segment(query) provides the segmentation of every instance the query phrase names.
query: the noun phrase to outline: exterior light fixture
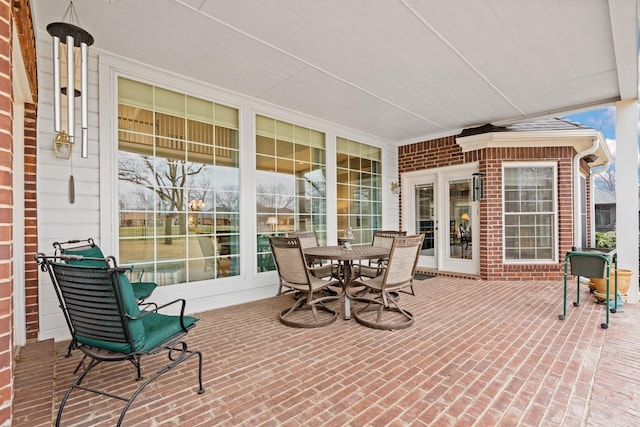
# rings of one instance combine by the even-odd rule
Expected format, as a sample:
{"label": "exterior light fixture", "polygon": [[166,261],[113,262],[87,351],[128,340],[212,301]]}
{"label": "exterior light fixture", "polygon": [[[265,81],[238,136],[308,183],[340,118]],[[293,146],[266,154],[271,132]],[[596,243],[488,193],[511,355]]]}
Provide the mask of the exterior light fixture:
{"label": "exterior light fixture", "polygon": [[[75,143],[75,98],[80,96],[81,112],[81,157],[88,158],[88,152],[88,47],[94,43],[94,39],[87,31],[72,23],[66,22],[55,22],[47,25],[47,30],[53,39],[53,46],[54,114],[54,131],[59,134],[65,132],[71,146]],[[77,17],[72,0],[65,13],[63,20],[77,21]],[[62,114],[63,105],[66,109],[67,115],[66,125],[67,129],[63,131]],[[80,90],[77,89],[76,80],[79,80]],[[63,95],[66,95],[66,102],[63,101]]]}
{"label": "exterior light fixture", "polygon": [[61,159],[69,159],[71,156],[73,145],[65,131],[61,131],[54,137],[53,143],[54,151],[56,158]]}
{"label": "exterior light fixture", "polygon": [[599,157],[595,154],[590,154],[583,157],[583,158],[587,163],[591,163],[595,162],[598,158]]}
{"label": "exterior light fixture", "polygon": [[399,183],[397,182],[391,182],[390,187],[391,192],[394,194],[398,194],[400,189]]}
{"label": "exterior light fixture", "polygon": [[477,172],[472,174],[472,201],[480,201],[484,196],[484,181],[482,173]]}

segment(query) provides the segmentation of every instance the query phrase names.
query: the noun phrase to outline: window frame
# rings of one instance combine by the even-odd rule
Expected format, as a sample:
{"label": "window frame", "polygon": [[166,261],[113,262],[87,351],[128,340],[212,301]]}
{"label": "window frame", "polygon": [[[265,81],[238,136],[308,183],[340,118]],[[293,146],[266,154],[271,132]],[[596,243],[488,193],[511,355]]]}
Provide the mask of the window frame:
{"label": "window frame", "polygon": [[[559,205],[558,200],[559,195],[558,186],[558,163],[551,161],[533,161],[531,162],[503,162],[501,168],[501,176],[502,184],[501,188],[502,204],[502,262],[505,264],[529,264],[533,263],[538,264],[554,264],[558,262],[558,251],[559,241],[558,228],[559,214],[558,209]],[[522,168],[552,168],[552,187],[551,185],[553,207],[551,213],[553,215],[552,224],[553,229],[550,236],[553,240],[551,243],[551,249],[552,253],[550,259],[523,258],[515,259],[507,258],[507,238],[506,229],[507,225],[506,217],[510,214],[507,214],[505,205],[506,199],[506,178],[505,174],[507,169],[520,169]]]}
{"label": "window frame", "polygon": [[[255,223],[254,234],[256,246],[254,267],[258,273],[276,270],[268,243],[268,238],[272,236],[284,236],[287,232],[298,231],[316,231],[319,244],[325,244],[327,239],[327,207],[328,201],[327,154],[328,136],[326,132],[309,126],[301,125],[296,122],[257,112],[254,117],[254,150],[253,155],[255,160],[254,181],[254,213]],[[267,189],[267,186],[261,186],[261,180],[272,180],[272,192],[258,192],[259,189]],[[282,192],[290,179],[292,193]],[[315,175],[320,173],[322,180],[314,180],[306,175]],[[281,206],[281,201],[289,199],[291,207]],[[318,190],[314,192],[313,183],[323,183],[324,188],[320,185]],[[259,207],[262,200],[268,204]],[[323,220],[316,221],[319,216]]]}
{"label": "window frame", "polygon": [[[230,235],[236,249],[227,254],[222,251],[213,255],[200,254],[192,257],[187,247],[183,258],[172,260],[159,259],[154,248],[153,260],[139,261],[146,268],[153,267],[153,273],[148,279],[158,282],[155,269],[164,264],[181,264],[185,266],[177,282],[165,283],[173,287],[183,285],[192,286],[197,283],[213,281],[217,283],[226,278],[237,278],[241,274],[238,267],[241,254],[237,249],[240,244],[240,206],[236,212],[218,212],[215,201],[210,212],[197,213],[188,206],[188,200],[185,200],[184,212],[180,211],[187,219],[194,215],[196,222],[194,231],[189,230],[190,224],[186,224],[186,234],[175,235],[176,240],[185,239],[185,245],[191,245],[190,240],[196,241],[198,228],[197,218],[209,217],[214,218],[236,217],[238,231]],[[234,133],[235,146],[224,149],[236,153],[235,166],[237,173],[237,187],[238,201],[241,197],[241,183],[240,176],[241,164],[239,160],[241,131],[241,109],[236,105],[215,100],[200,94],[195,94],[183,88],[168,87],[139,77],[114,73],[113,79],[114,127],[112,169],[113,181],[111,192],[114,201],[112,209],[113,217],[111,228],[115,245],[110,252],[118,254],[118,260],[122,258],[120,241],[122,240],[121,229],[120,183],[119,166],[120,148],[119,104],[130,105],[124,97],[122,101],[119,94],[120,78],[129,80],[136,84],[148,85],[151,89],[174,93],[185,99],[184,131],[186,132],[190,122],[197,121],[198,115],[189,115],[189,99],[211,104],[211,112],[216,114],[220,111],[235,110],[235,128],[229,127]],[[219,266],[223,260],[230,262],[229,273],[223,274],[216,266],[214,278],[206,274],[198,279],[196,274],[192,279],[190,272],[195,262],[213,263]],[[183,138],[185,165],[194,162],[189,157],[191,146],[204,146],[204,142],[196,139],[192,140],[185,134]],[[225,128],[224,112],[219,120],[212,118],[211,129],[215,134],[209,151],[216,153],[221,149],[214,141],[218,134],[218,126]],[[156,129],[151,137],[154,141],[151,154],[155,164],[160,159],[169,159],[164,156],[155,156],[157,138],[163,139]],[[191,179],[186,179],[183,191],[187,193],[201,191],[196,187],[192,187],[190,183]],[[219,165],[216,157],[212,156],[211,163],[207,166],[211,173],[215,173]],[[146,212],[154,217],[162,213],[154,202],[152,211]],[[211,190],[214,200],[227,191],[215,189]],[[150,113],[153,117],[164,112],[158,110],[155,106],[151,106]],[[155,246],[162,237],[155,233],[150,242]],[[213,239],[218,240],[218,233],[208,235]],[[132,152],[125,148],[124,152]],[[222,247],[219,240],[217,246]],[[126,261],[123,257],[122,262]]]}
{"label": "window frame", "polygon": [[[236,108],[239,112],[240,168],[240,183],[242,191],[240,198],[241,223],[240,244],[240,275],[217,279],[221,283],[203,281],[158,288],[156,292],[161,298],[179,298],[187,295],[193,299],[192,308],[197,311],[219,306],[223,300],[226,305],[245,303],[256,298],[267,298],[272,296],[271,280],[275,283],[275,271],[263,272],[256,271],[256,249],[255,234],[245,230],[256,230],[255,205],[255,118],[257,114],[292,123],[324,132],[326,136],[327,178],[327,230],[337,230],[335,199],[335,169],[331,165],[335,163],[335,137],[339,135],[356,140],[367,141],[370,145],[382,149],[383,188],[388,188],[390,182],[397,181],[397,149],[387,145],[387,140],[344,127],[338,124],[303,115],[292,110],[199,81],[189,79],[103,52],[98,65],[98,96],[96,110],[90,114],[90,120],[97,123],[98,134],[94,138],[90,135],[90,154],[83,171],[84,188],[89,188],[77,202],[86,214],[86,223],[77,224],[81,233],[95,238],[105,253],[115,254],[119,252],[118,242],[117,179],[117,125],[116,121],[117,97],[117,78],[122,77],[162,87]],[[398,228],[399,212],[392,202],[398,197],[383,190],[383,228]],[[337,244],[337,234],[332,231],[326,237],[328,246]],[[94,188],[100,191],[91,192]]]}
{"label": "window frame", "polygon": [[[367,245],[371,243],[374,231],[382,228],[383,212],[383,151],[380,147],[361,141],[341,136],[336,136],[336,212],[337,230],[339,235],[350,226],[355,236],[353,244],[360,245]],[[369,162],[369,170],[362,166],[363,162]],[[354,167],[350,164],[356,160],[360,166]],[[349,176],[346,181],[341,180],[342,175]],[[347,164],[341,164],[342,156]],[[362,201],[356,195],[362,195]],[[369,210],[368,214],[362,210]],[[360,227],[356,224],[360,221]],[[344,205],[341,210],[340,204]]]}

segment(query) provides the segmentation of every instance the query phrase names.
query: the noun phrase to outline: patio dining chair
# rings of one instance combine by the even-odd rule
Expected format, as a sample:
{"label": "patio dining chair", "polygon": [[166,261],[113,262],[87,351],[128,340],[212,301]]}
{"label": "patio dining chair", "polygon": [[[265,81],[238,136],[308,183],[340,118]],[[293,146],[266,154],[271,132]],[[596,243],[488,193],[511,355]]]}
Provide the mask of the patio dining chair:
{"label": "patio dining chair", "polygon": [[[333,263],[316,259],[308,255],[304,255],[309,267],[316,267],[311,271],[314,276],[319,278],[328,277],[333,274],[336,267],[330,264]],[[319,245],[317,238],[317,233],[314,231],[294,231],[285,233],[285,237],[298,237],[302,250],[312,247],[318,247]]]}
{"label": "patio dining chair", "polygon": [[[130,282],[124,273],[126,269],[118,268],[114,257],[87,259],[85,263],[70,264],[68,255],[47,256],[39,252],[36,259],[42,270],[49,273],[52,282],[72,338],[84,355],[79,365],[83,368],[80,374],[70,386],[60,404],[55,425],[61,425],[63,411],[68,400],[74,390],[82,390],[126,402],[116,425],[120,426],[133,401],[150,383],[169,370],[194,356],[198,355],[198,394],[204,393],[202,382],[202,355],[199,351],[189,350],[184,338],[197,322],[197,318],[184,315],[185,300],[181,299],[146,310],[140,310]],[[82,384],[87,375],[103,362],[117,362],[130,361],[138,371],[135,379],[141,383],[131,395],[123,396]],[[143,356],[157,354],[165,351],[169,362],[143,381],[141,361]],[[174,305],[172,310],[180,315],[162,314],[158,311]]]}
{"label": "patio dining chair", "polygon": [[204,272],[209,268],[214,271],[217,277],[227,276],[231,273],[229,264],[227,263],[223,267],[220,256],[220,245],[217,237],[215,236],[198,234],[197,236],[198,242],[204,258]]}
{"label": "patio dining chair", "polygon": [[371,279],[363,276],[352,279],[347,285],[346,290],[347,295],[351,300],[364,304],[354,309],[353,314],[357,322],[371,328],[388,330],[406,328],[412,325],[414,321],[413,314],[400,306],[397,293],[413,286],[413,280],[424,235],[415,235],[411,236],[398,236],[394,237],[388,261],[382,268],[383,273]]}
{"label": "patio dining chair", "polygon": [[[76,257],[67,257],[65,262],[71,264],[75,264],[83,262],[87,264],[101,265],[102,260],[106,257],[98,245],[97,246],[92,238],[84,240],[71,240],[64,242],[54,242],[54,246],[55,254],[60,255],[72,255]],[[128,274],[137,274],[137,280],[132,282],[134,295],[138,299],[139,303],[143,303],[153,292],[157,286],[156,282],[141,281],[144,271],[142,270],[136,272],[133,266],[129,266]],[[92,258],[98,261],[87,261],[87,258]]]}
{"label": "patio dining chair", "polygon": [[[339,280],[333,278],[338,276],[337,266],[330,264],[334,271],[324,279],[314,276],[314,270],[325,267],[309,267],[305,258],[300,239],[296,237],[273,237],[269,240],[279,278],[279,288],[278,295],[283,294],[282,289],[287,288],[286,292],[299,292],[299,296],[291,307],[281,311],[279,318],[282,323],[288,326],[306,328],[311,328],[325,326],[335,321],[338,313],[324,304],[342,298],[342,290],[328,295],[324,291],[332,287],[340,286]],[[307,310],[311,312],[312,316],[305,316]]]}
{"label": "patio dining chair", "polygon": [[[407,231],[387,230],[375,230],[373,234],[372,246],[391,248],[395,236],[407,236]],[[377,260],[371,260],[368,265],[359,266],[356,271],[356,276],[363,276],[369,278],[377,277],[383,273],[383,268],[389,258],[382,258]],[[409,286],[409,291],[403,291],[415,295],[413,286]]]}

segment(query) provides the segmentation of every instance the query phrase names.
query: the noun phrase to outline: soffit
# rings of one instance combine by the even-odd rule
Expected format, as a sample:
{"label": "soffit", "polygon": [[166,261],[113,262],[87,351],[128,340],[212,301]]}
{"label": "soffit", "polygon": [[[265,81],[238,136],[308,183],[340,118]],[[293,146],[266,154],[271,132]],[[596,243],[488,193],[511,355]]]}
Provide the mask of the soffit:
{"label": "soffit", "polygon": [[[76,0],[74,4],[82,27],[94,35],[95,48],[139,61],[177,74],[378,137],[395,145],[458,133],[461,129],[486,123],[509,123],[608,105],[624,97],[637,97],[637,1],[571,0],[488,1],[370,0],[366,2],[338,0],[282,2],[270,1],[165,0]],[[31,0],[39,38],[48,23],[62,19],[68,0]]]}

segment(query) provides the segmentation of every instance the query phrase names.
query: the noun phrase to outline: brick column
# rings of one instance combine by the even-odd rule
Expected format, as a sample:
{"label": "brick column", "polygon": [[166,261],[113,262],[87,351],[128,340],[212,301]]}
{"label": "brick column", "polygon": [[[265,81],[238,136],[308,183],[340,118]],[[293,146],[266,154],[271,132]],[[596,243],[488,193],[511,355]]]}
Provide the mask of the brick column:
{"label": "brick column", "polygon": [[25,290],[26,340],[37,339],[39,328],[38,301],[38,268],[35,258],[38,248],[37,222],[36,175],[37,155],[36,104],[25,104],[24,131],[24,255],[25,271],[24,269]]}
{"label": "brick column", "polygon": [[11,3],[7,0],[0,0],[0,423],[11,423],[12,417],[13,383],[13,250],[12,242],[13,196],[12,186],[13,180],[12,162],[13,158],[13,136],[12,132],[13,110],[12,75],[12,31],[13,25]]}

